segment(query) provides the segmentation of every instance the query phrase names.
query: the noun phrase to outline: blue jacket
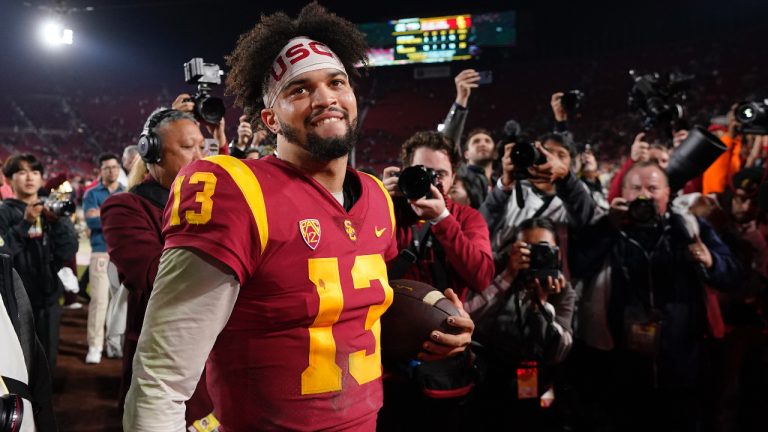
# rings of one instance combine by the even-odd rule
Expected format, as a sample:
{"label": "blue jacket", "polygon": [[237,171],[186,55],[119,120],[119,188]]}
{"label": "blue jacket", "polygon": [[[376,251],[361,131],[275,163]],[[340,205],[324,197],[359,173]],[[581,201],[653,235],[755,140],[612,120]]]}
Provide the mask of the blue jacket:
{"label": "blue jacket", "polygon": [[[109,191],[102,182],[86,192],[83,202],[83,210],[86,215],[89,209],[99,209],[106,199],[111,195]],[[107,248],[102,229],[100,216],[90,217],[85,217],[87,225],[91,231],[90,241],[93,252],[107,252]],[[112,194],[125,191],[121,184]]]}

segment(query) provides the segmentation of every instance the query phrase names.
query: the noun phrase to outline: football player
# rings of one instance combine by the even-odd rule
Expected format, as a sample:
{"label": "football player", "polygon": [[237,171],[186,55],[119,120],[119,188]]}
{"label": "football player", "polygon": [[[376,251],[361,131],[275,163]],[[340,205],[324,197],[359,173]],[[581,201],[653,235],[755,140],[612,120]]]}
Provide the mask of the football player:
{"label": "football player", "polygon": [[[382,404],[380,318],[394,298],[388,282],[386,261],[396,257],[395,224],[390,198],[379,180],[349,168],[346,163],[357,132],[357,104],[349,79],[356,65],[366,60],[364,36],[349,22],[313,3],[305,7],[295,20],[282,13],[266,16],[249,32],[242,36],[230,57],[229,91],[246,111],[258,113],[265,126],[277,136],[276,155],[246,162],[227,156],[215,156],[195,162],[178,172],[164,216],[166,244],[134,359],[134,375],[125,408],[124,428],[131,431],[184,431],[184,403],[192,393],[207,360],[207,384],[223,431],[282,430],[375,430],[377,413]],[[451,319],[460,334],[433,332],[419,357],[425,361],[460,354],[469,343],[474,326],[450,289],[445,292],[463,313]]]}

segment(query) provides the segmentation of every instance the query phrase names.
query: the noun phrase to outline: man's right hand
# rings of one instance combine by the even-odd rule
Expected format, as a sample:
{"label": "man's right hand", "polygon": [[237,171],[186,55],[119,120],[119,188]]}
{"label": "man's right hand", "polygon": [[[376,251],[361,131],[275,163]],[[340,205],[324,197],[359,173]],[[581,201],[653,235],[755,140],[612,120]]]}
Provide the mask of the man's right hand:
{"label": "man's right hand", "polygon": [[530,266],[530,253],[529,245],[522,241],[518,241],[510,247],[510,254],[508,262],[506,275],[505,278],[511,283],[517,276],[521,270],[528,269]]}
{"label": "man's right hand", "polygon": [[551,97],[551,105],[554,116],[557,122],[562,122],[567,121],[568,116],[566,111],[562,104],[562,98],[565,94],[562,92],[555,92]]}
{"label": "man's right hand", "polygon": [[192,113],[194,110],[194,101],[193,103],[192,98],[189,94],[183,93],[178,95],[172,104],[172,109],[184,112]]}
{"label": "man's right hand", "polygon": [[509,143],[504,145],[504,153],[502,159],[502,175],[501,180],[502,184],[506,187],[511,187],[514,183],[514,172],[515,168],[513,164],[512,165],[511,153],[515,143]]}
{"label": "man's right hand", "polygon": [[627,200],[621,197],[616,197],[610,204],[609,215],[609,219],[611,223],[616,229],[620,229],[625,226],[629,224],[629,216],[628,211],[629,209]]}
{"label": "man's right hand", "polygon": [[473,69],[467,69],[460,72],[455,78],[456,92],[457,94],[455,103],[466,108],[468,105],[468,99],[472,89],[478,87],[477,81],[480,79],[480,75]]}
{"label": "man's right hand", "polygon": [[27,205],[24,215],[25,220],[30,223],[34,223],[43,211],[44,207],[43,203],[41,201],[39,202]]}
{"label": "man's right hand", "polygon": [[248,121],[248,116],[242,115],[239,119],[239,125],[237,130],[238,136],[238,140],[237,142],[238,146],[248,146],[250,143],[253,136],[252,126]]}
{"label": "man's right hand", "polygon": [[644,140],[645,136],[645,132],[640,132],[635,138],[631,148],[631,154],[630,156],[633,162],[648,161],[650,158],[650,144]]}
{"label": "man's right hand", "polygon": [[399,177],[396,174],[402,170],[398,167],[391,166],[383,169],[383,178],[382,182],[389,193],[392,197],[403,196],[399,189],[398,184]]}

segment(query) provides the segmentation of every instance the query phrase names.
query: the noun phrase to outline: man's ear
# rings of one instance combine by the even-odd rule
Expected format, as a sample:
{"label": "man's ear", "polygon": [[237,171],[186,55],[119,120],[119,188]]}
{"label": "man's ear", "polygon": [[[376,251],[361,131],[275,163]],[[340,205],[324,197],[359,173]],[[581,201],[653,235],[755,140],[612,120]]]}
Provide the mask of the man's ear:
{"label": "man's ear", "polygon": [[266,108],[261,110],[261,119],[263,123],[272,133],[277,134],[281,131],[280,124],[276,115],[273,109]]}

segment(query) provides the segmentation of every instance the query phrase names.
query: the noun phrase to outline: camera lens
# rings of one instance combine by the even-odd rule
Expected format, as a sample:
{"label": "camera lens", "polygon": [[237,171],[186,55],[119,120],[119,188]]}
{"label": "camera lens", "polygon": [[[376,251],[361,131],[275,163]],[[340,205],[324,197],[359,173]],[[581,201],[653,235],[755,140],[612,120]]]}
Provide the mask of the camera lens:
{"label": "camera lens", "polygon": [[629,204],[628,212],[631,219],[635,224],[641,225],[645,225],[655,220],[657,214],[657,210],[655,202],[653,199],[639,197]]}
{"label": "camera lens", "polygon": [[417,200],[428,195],[431,187],[435,180],[434,172],[421,165],[417,165],[404,169],[400,174],[398,184],[400,190],[409,200]]}
{"label": "camera lens", "polygon": [[744,123],[750,123],[754,122],[757,118],[761,109],[759,105],[753,102],[749,102],[741,105],[736,108],[736,117],[739,122]]}
{"label": "camera lens", "polygon": [[542,153],[540,153],[533,143],[527,142],[516,143],[511,152],[511,159],[514,166],[519,169],[525,169],[534,165],[538,165],[546,162],[546,159]]}
{"label": "camera lens", "polygon": [[16,432],[20,430],[23,417],[23,402],[20,396],[13,394],[0,396],[0,431],[5,432]]}
{"label": "camera lens", "polygon": [[219,98],[206,96],[207,95],[202,95],[196,99],[195,108],[195,114],[197,118],[209,124],[217,125],[224,116],[225,112],[225,108],[223,100]]}

